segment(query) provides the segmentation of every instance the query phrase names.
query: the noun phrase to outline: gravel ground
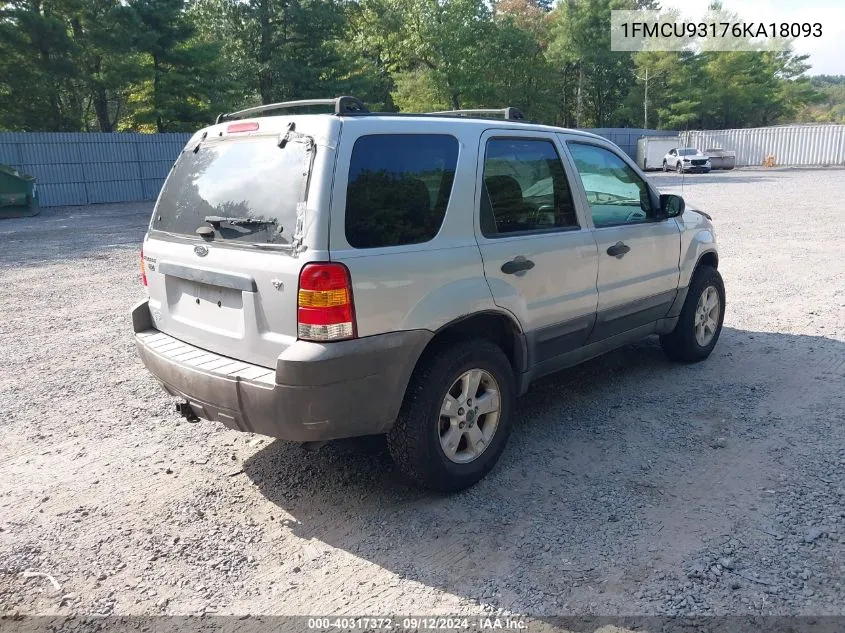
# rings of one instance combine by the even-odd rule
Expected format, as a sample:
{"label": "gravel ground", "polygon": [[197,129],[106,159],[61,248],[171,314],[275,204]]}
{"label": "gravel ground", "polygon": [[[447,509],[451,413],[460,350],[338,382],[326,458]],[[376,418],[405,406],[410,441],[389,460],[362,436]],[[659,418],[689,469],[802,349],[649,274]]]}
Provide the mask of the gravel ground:
{"label": "gravel ground", "polygon": [[[498,467],[479,486],[448,498],[409,488],[392,468],[380,437],[339,442],[313,453],[283,442],[227,430],[218,423],[185,423],[138,360],[132,342],[128,309],[144,295],[137,274],[138,249],[150,212],[150,204],[111,205],[43,210],[42,216],[0,223],[0,411],[0,469],[0,614],[475,614],[505,611],[543,617],[559,614],[845,614],[845,273],[841,247],[845,170],[740,170],[683,178],[684,197],[711,213],[716,223],[729,306],[721,339],[709,361],[688,367],[670,364],[652,339],[538,382],[520,402],[514,433]],[[681,192],[680,176],[656,174],[653,179],[664,191]]]}

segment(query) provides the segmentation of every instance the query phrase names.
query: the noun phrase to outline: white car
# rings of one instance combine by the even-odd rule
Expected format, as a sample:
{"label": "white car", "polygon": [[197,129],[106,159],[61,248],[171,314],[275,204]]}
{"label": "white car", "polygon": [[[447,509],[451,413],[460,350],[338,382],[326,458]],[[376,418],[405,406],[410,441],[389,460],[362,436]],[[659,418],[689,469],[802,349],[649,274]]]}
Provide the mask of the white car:
{"label": "white car", "polygon": [[695,172],[708,173],[711,169],[711,162],[709,157],[697,149],[693,148],[677,148],[669,151],[664,157],[662,167],[664,172],[674,168],[678,173],[689,172]]}

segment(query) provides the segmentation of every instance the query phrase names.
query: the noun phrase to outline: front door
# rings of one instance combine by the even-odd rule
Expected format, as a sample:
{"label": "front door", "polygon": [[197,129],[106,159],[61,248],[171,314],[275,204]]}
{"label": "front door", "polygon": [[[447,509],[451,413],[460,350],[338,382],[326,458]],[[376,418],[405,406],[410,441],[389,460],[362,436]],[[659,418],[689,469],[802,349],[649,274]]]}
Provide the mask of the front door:
{"label": "front door", "polygon": [[658,200],[648,185],[627,159],[611,146],[574,136],[566,138],[566,148],[583,185],[582,202],[589,211],[599,255],[597,320],[590,341],[601,340],[651,323],[666,316],[676,296],[679,282],[680,230],[675,220],[661,217]]}
{"label": "front door", "polygon": [[527,336],[531,364],[540,363],[583,345],[593,327],[597,302],[596,282],[598,263],[596,244],[583,216],[578,213],[561,157],[562,147],[554,135],[503,130],[491,130],[481,137],[476,202],[476,234],[484,265],[485,275],[496,304],[516,316]]}

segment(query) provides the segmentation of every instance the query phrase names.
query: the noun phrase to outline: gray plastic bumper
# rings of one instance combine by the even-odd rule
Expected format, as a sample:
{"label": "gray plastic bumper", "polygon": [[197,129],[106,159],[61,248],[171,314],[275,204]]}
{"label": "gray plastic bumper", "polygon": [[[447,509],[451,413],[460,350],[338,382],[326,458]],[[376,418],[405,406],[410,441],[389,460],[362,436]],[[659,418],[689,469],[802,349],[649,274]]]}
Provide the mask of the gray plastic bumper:
{"label": "gray plastic bumper", "polygon": [[136,345],[143,363],[170,395],[187,400],[199,418],[222,422],[228,427],[298,442],[325,440],[387,432],[397,417],[412,370],[423,349],[434,334],[425,330],[412,330],[326,344],[297,341],[279,356],[275,370],[246,363],[206,351],[178,340],[153,328],[147,303],[143,301],[134,307],[132,314]]}

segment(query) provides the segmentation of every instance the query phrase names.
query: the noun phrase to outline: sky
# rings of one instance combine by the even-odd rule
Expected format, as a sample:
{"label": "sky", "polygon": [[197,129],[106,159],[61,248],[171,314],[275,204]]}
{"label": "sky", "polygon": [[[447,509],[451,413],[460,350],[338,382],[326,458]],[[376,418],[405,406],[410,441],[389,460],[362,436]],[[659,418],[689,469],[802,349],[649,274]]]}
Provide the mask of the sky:
{"label": "sky", "polygon": [[[821,38],[798,38],[793,45],[793,49],[797,54],[810,54],[809,62],[812,66],[807,74],[813,75],[824,74],[845,75],[845,0],[811,0],[807,3],[800,0],[722,0],[723,9],[737,14],[746,22],[762,22],[766,24],[773,22],[821,23],[823,34]],[[660,6],[665,9],[677,9],[682,17],[692,20],[702,19],[707,9],[709,1],[679,0],[660,0]]]}

